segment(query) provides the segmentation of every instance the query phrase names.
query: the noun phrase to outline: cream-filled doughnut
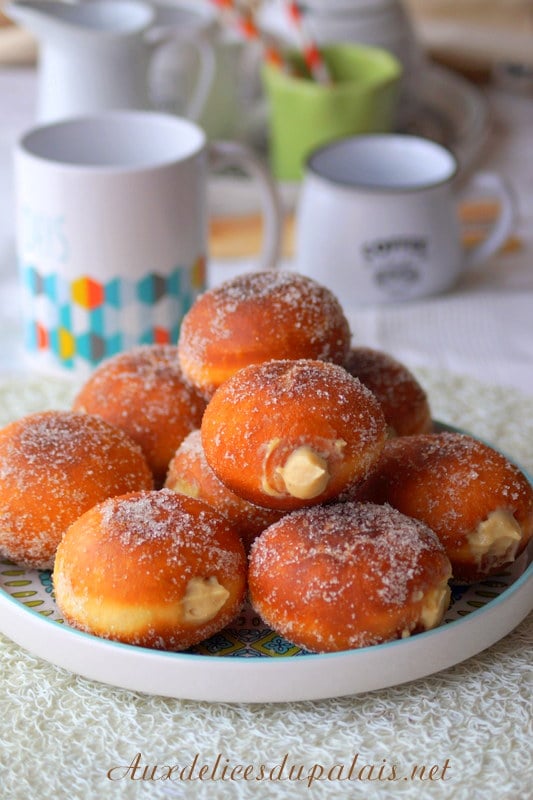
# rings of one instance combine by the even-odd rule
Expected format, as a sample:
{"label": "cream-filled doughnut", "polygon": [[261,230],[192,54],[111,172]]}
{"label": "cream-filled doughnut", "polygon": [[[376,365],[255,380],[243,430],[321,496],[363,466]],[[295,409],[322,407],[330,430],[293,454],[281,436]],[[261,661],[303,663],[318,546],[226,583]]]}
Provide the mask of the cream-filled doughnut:
{"label": "cream-filled doughnut", "polygon": [[0,554],[18,564],[33,568],[46,569],[52,566],[58,544],[69,525],[93,505],[111,496],[137,490],[153,488],[153,478],[140,447],[121,430],[98,417],[70,411],[46,411],[28,415],[7,425],[0,433]]}
{"label": "cream-filled doughnut", "polygon": [[385,352],[365,347],[352,347],[344,364],[348,372],[356,377],[374,393],[381,405],[391,436],[399,436],[430,432],[433,426],[428,398],[426,393],[416,378],[407,367]]}
{"label": "cream-filled doughnut", "polygon": [[328,362],[301,359],[296,361],[272,361],[245,367],[219,387],[207,407],[202,422],[202,441],[207,461],[222,482],[238,495],[253,503],[269,508],[289,510],[330,500],[354,483],[363,480],[381,453],[386,437],[385,420],[380,406],[374,395],[342,367]]}
{"label": "cream-filled doughnut", "polygon": [[157,485],[163,483],[169,463],[176,449],[189,432],[199,427],[206,401],[184,376],[179,364],[176,345],[147,345],[134,348],[112,357],[98,366],[77,394],[73,405],[74,409],[100,416],[123,430],[140,445],[151,468]]}
{"label": "cream-filled doughnut", "polygon": [[471,436],[452,432],[396,438],[388,441],[372,476],[353,496],[375,502],[389,503],[403,513],[423,521],[435,531],[444,546],[452,564],[454,580],[465,582],[475,582],[500,571],[523,551],[533,533],[533,489],[523,473],[502,454]]}
{"label": "cream-filled doughnut", "polygon": [[207,503],[229,520],[238,531],[247,549],[255,537],[271,524],[281,518],[283,512],[263,508],[246,501],[227,488],[219,479],[207,462],[201,440],[201,430],[196,430],[189,434],[179,447],[170,463],[165,485],[169,489],[194,497]]}
{"label": "cream-filled doughnut", "polygon": [[253,607],[268,625],[299,646],[311,651],[328,652],[359,648],[409,636],[439,625],[449,604],[451,567],[444,550],[434,533],[424,524],[412,519],[385,505],[346,503],[302,509],[287,515],[260,535],[251,546],[249,569],[249,593]]}
{"label": "cream-filled doughnut", "polygon": [[211,289],[198,298],[183,320],[178,345],[180,363],[186,376],[209,397],[218,386],[240,369],[251,364],[277,359],[316,359],[340,363],[344,361],[350,347],[350,329],[340,303],[328,289],[309,278],[294,272],[272,270],[240,275]]}
{"label": "cream-filled doughnut", "polygon": [[158,491],[133,493],[111,499],[90,509],[70,526],[58,549],[53,575],[56,602],[66,621],[72,626],[101,637],[150,648],[174,650],[183,650],[218,632],[236,616],[243,602],[246,583],[246,556],[238,534],[226,519],[198,500],[165,489]]}

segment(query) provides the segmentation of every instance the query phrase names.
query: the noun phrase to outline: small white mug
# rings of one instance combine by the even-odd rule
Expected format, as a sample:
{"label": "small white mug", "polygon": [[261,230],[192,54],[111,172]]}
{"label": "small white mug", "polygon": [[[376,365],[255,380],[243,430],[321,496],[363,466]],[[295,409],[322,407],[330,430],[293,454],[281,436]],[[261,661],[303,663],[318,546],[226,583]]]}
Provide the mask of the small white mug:
{"label": "small white mug", "polygon": [[22,136],[15,152],[15,178],[17,202],[17,249],[22,285],[22,304],[26,350],[33,366],[47,370],[86,374],[104,358],[141,343],[176,342],[182,317],[206,285],[207,236],[208,230],[207,189],[209,169],[237,165],[255,178],[261,194],[265,225],[263,249],[258,265],[262,270],[277,265],[280,244],[281,212],[277,191],[263,163],[243,145],[227,142],[207,143],[205,133],[195,123],[167,114],[148,111],[110,111],[36,127]]}
{"label": "small white mug", "polygon": [[295,247],[297,270],[321,282],[341,297],[346,305],[370,305],[403,301],[438,294],[453,287],[464,270],[485,261],[500,248],[512,230],[514,219],[513,197],[504,181],[495,173],[481,172],[470,178],[469,187],[484,196],[496,197],[500,205],[500,214],[484,241],[469,251],[463,251],[457,205],[458,199],[456,188],[457,162],[452,153],[441,145],[421,137],[398,134],[370,134],[341,139],[318,149],[308,159],[297,210]]}

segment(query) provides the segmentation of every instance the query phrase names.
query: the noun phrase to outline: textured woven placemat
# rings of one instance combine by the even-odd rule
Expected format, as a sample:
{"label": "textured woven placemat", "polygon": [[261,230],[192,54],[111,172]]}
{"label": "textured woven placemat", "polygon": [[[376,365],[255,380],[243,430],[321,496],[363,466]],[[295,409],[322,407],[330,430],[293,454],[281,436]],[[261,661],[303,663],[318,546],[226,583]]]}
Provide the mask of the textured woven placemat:
{"label": "textured woven placemat", "polygon": [[[530,780],[533,767],[530,747],[531,655],[533,644],[533,618],[533,614],[512,633],[478,656],[431,677],[385,690],[333,700],[272,705],[238,705],[212,704],[141,695],[82,679],[33,656],[0,635],[0,795],[3,800],[70,800],[198,798],[338,798],[355,797],[471,800],[475,797],[504,800],[530,797]],[[419,369],[418,375],[429,394],[435,417],[463,427],[501,447],[529,470],[533,469],[533,399],[459,377]],[[60,381],[19,379],[0,384],[0,424],[33,409],[67,407],[74,389]]]}

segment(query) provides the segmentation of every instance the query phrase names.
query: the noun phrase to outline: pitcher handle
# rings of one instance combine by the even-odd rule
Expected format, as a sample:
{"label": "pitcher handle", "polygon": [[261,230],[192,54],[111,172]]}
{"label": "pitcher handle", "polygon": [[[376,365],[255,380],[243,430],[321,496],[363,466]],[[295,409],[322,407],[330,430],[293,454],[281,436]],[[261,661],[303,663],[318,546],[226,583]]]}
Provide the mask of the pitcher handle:
{"label": "pitcher handle", "polygon": [[264,224],[262,248],[259,258],[258,269],[263,270],[277,267],[280,258],[283,223],[283,213],[281,201],[278,190],[270,173],[266,167],[250,148],[238,142],[228,141],[213,141],[208,146],[210,167],[215,170],[227,167],[240,167],[253,178],[257,181],[260,191]]}
{"label": "pitcher handle", "polygon": [[472,176],[468,184],[469,195],[471,190],[478,192],[484,197],[493,197],[499,201],[500,213],[490,229],[485,239],[466,253],[464,259],[465,268],[470,268],[484,262],[504,244],[511,232],[516,218],[516,203],[512,190],[500,175],[489,172],[481,172]]}
{"label": "pitcher handle", "polygon": [[200,36],[198,39],[190,41],[190,45],[196,48],[198,53],[200,66],[194,86],[185,108],[185,116],[194,121],[198,121],[205,107],[213,84],[216,71],[216,56],[213,47],[210,42]]}
{"label": "pitcher handle", "polygon": [[182,115],[193,121],[198,121],[206,105],[214,80],[216,72],[216,54],[213,46],[206,36],[200,33],[195,35],[190,31],[181,31],[163,26],[157,26],[146,32],[146,41],[153,50],[173,42],[191,47],[197,51],[199,63],[199,67],[197,76],[184,110]]}

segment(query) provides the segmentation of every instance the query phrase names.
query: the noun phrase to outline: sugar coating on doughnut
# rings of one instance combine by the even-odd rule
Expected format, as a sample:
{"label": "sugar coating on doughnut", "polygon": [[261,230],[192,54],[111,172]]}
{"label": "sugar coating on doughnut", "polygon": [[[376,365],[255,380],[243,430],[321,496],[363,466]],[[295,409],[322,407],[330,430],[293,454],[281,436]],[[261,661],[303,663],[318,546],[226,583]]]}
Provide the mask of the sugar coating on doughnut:
{"label": "sugar coating on doughnut", "polygon": [[180,443],[190,431],[199,427],[205,406],[205,400],[183,375],[178,359],[176,345],[148,345],[134,348],[111,358],[99,365],[81,389],[74,401],[73,408],[98,415],[122,429],[141,446],[158,484],[164,481],[169,462]]}
{"label": "sugar coating on doughnut", "polygon": [[352,497],[390,504],[404,513],[423,521],[435,531],[444,545],[452,564],[454,579],[470,583],[496,573],[513,561],[523,550],[533,534],[533,489],[521,471],[500,452],[469,435],[449,432],[422,435],[391,440],[387,443],[373,474],[366,483],[352,493]]}
{"label": "sugar coating on doughnut", "polygon": [[235,525],[247,549],[257,535],[280,518],[283,512],[263,508],[246,501],[227,488],[219,479],[207,462],[201,440],[201,430],[196,430],[189,434],[181,444],[170,463],[165,485],[169,489],[205,501]]}
{"label": "sugar coating on doughnut", "polygon": [[294,359],[307,358],[342,363],[347,355],[350,343],[350,329],[339,301],[329,290],[311,279],[297,273],[272,270],[241,275],[214,288],[200,296],[183,320],[178,345],[180,362],[186,375],[210,397],[216,387],[242,367],[274,359]]}
{"label": "sugar coating on doughnut", "polygon": [[257,505],[285,510],[316,504],[335,497],[348,486],[364,478],[381,453],[386,434],[384,417],[378,402],[370,391],[338,365],[305,359],[296,361],[272,361],[242,369],[216,391],[205,412],[201,428],[203,445],[207,461],[222,482],[238,495]]}
{"label": "sugar coating on doughnut", "polygon": [[135,645],[160,649],[182,650],[209,637],[227,625],[239,611],[243,601],[246,582],[246,558],[243,546],[235,530],[222,516],[200,501],[164,489],[159,491],[134,493],[111,499],[91,509],[70,526],[58,549],[53,576],[57,604],[69,624],[89,633]]}
{"label": "sugar coating on doughnut", "polygon": [[450,563],[437,537],[427,526],[385,505],[347,503],[303,509],[291,513],[262,533],[252,544],[249,567],[249,594],[254,608],[267,624],[294,643],[311,651],[325,652],[356,648],[405,637],[440,624],[450,599],[448,581],[451,575]]}
{"label": "sugar coating on doughnut", "polygon": [[426,393],[416,378],[406,366],[385,352],[365,347],[352,347],[344,364],[349,373],[358,378],[373,392],[381,404],[391,436],[399,436],[430,432],[433,426],[429,403]]}
{"label": "sugar coating on doughnut", "polygon": [[0,554],[16,563],[33,568],[46,569],[52,566],[57,546],[67,527],[81,514],[93,505],[111,496],[139,489],[151,489],[153,485],[152,475],[140,448],[121,430],[101,419],[87,414],[67,411],[47,411],[28,415],[7,425],[0,433]]}

